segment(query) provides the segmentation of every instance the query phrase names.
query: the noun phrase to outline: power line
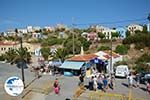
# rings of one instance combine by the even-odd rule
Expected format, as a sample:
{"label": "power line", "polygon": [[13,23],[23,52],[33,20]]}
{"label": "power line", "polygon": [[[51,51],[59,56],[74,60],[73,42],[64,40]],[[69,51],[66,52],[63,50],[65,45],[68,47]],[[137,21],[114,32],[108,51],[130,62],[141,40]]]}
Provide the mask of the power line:
{"label": "power line", "polygon": [[92,25],[97,25],[110,24],[115,24],[124,23],[138,21],[146,21],[148,19],[144,18],[139,18],[141,19],[133,19],[125,20],[117,21],[107,22],[93,23],[78,23],[73,25],[79,26]]}

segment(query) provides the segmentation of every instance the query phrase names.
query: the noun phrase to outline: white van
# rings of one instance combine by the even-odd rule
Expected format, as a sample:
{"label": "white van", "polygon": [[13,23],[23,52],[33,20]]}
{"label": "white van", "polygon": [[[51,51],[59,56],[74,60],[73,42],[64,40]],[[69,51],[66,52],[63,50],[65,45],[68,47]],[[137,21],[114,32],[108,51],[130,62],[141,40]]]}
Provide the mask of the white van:
{"label": "white van", "polygon": [[129,70],[127,65],[120,65],[116,67],[115,74],[116,77],[125,77],[129,74]]}

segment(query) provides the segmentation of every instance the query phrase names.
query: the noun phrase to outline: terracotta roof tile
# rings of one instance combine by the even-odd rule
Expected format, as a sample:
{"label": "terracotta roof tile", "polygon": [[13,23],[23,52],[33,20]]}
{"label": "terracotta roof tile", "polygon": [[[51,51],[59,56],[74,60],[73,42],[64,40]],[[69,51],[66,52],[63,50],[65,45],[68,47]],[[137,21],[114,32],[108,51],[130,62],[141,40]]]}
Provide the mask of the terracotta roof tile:
{"label": "terracotta roof tile", "polygon": [[77,61],[90,61],[90,60],[95,58],[99,56],[96,55],[94,54],[84,54],[86,55],[81,55],[75,56],[71,58],[70,58],[66,60]]}
{"label": "terracotta roof tile", "polygon": [[17,45],[19,43],[13,42],[0,42],[0,45]]}

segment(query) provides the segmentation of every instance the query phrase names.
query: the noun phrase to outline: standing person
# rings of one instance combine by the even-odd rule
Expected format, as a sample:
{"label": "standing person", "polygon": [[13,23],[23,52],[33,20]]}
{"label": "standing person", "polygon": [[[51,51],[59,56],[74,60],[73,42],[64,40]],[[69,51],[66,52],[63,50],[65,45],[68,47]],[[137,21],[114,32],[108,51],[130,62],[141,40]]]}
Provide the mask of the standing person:
{"label": "standing person", "polygon": [[34,68],[35,73],[35,77],[38,78],[40,78],[39,72],[40,68],[39,67],[35,67],[37,68]]}
{"label": "standing person", "polygon": [[79,87],[83,82],[84,84],[84,76],[80,74],[79,78],[80,82],[79,83]]}
{"label": "standing person", "polygon": [[115,82],[115,77],[112,73],[111,75],[110,80],[110,87],[113,91],[114,88]]}
{"label": "standing person", "polygon": [[95,86],[93,86],[95,91],[97,90],[97,78],[95,74],[94,80],[93,78],[94,84],[93,85]]}
{"label": "standing person", "polygon": [[133,77],[131,72],[128,77],[128,87],[131,88],[133,87]]}
{"label": "standing person", "polygon": [[104,76],[103,83],[103,90],[105,93],[108,87],[108,80],[106,76]]}
{"label": "standing person", "polygon": [[60,87],[59,82],[57,77],[54,82],[54,90],[55,94],[59,94]]}
{"label": "standing person", "polygon": [[97,81],[98,89],[102,89],[102,83],[103,85],[102,81],[103,79],[101,74],[100,73],[97,79]]}
{"label": "standing person", "polygon": [[94,89],[93,84],[94,86],[94,76],[92,76],[89,81],[89,90],[93,90]]}
{"label": "standing person", "polygon": [[136,87],[139,87],[140,83],[140,75],[138,74],[136,74]]}

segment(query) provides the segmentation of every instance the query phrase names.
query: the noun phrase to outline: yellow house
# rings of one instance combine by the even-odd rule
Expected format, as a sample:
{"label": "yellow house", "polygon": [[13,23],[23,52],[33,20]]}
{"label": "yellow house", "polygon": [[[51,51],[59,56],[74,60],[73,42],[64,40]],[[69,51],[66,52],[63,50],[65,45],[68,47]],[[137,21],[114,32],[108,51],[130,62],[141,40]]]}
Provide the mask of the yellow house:
{"label": "yellow house", "polygon": [[20,43],[17,42],[7,41],[4,41],[0,42],[0,55],[5,53],[6,52],[11,49],[17,49],[18,48],[18,44]]}
{"label": "yellow house", "polygon": [[[11,49],[16,49],[20,48],[20,43],[18,42],[7,41],[3,41],[1,42],[0,43],[0,55],[5,53],[6,52]],[[27,48],[28,50],[31,54],[34,54],[35,50],[36,49],[41,47],[40,44],[32,44],[24,42],[23,42],[22,46]]]}

